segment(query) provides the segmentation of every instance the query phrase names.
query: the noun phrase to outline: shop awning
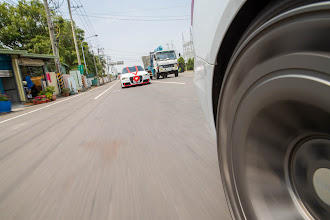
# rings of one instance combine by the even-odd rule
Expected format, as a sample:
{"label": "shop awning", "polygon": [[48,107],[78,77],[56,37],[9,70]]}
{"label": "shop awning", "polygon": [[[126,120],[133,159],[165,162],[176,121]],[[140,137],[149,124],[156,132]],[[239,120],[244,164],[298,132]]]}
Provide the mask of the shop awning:
{"label": "shop awning", "polygon": [[[38,59],[42,60],[42,62],[58,58],[57,56],[44,54],[40,54],[28,53],[27,51],[23,50],[16,50],[4,49],[0,49],[0,54],[15,55],[16,55],[21,58],[26,58],[31,60],[34,59]],[[21,62],[24,63],[28,62],[26,59],[25,62]],[[41,64],[40,61],[38,65]]]}

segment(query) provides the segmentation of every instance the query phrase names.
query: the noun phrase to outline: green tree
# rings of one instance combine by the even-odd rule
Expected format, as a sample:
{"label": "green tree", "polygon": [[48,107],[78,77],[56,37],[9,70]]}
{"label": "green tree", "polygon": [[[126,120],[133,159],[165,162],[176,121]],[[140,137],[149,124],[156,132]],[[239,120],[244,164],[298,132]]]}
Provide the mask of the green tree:
{"label": "green tree", "polygon": [[[7,48],[25,50],[29,52],[43,54],[52,54],[51,42],[50,41],[46,16],[44,6],[40,1],[36,0],[28,1],[24,0],[19,1],[17,6],[13,6],[7,3],[0,3],[0,48]],[[72,34],[71,22],[56,14],[52,10],[53,22],[55,27],[56,41],[59,49],[60,61],[70,66],[68,70],[78,69],[77,68],[78,63]],[[96,73],[91,52],[88,44],[84,41],[83,45],[89,72]],[[76,26],[75,27],[79,47],[79,52],[81,52],[81,43],[80,42],[84,40],[84,31]],[[104,60],[98,67],[100,73],[103,70],[102,65],[104,66]],[[52,62],[50,68],[54,70],[54,65]],[[82,53],[80,53],[80,57],[83,63],[83,58]]]}
{"label": "green tree", "polygon": [[185,70],[185,63],[183,58],[181,56],[178,60],[179,68],[179,72],[184,72]]}
{"label": "green tree", "polygon": [[[72,33],[71,22],[68,20],[63,19],[61,16],[55,16],[54,23],[56,33],[57,31],[56,41],[59,49],[60,61],[65,63],[70,66],[70,70],[75,69],[77,69],[78,62]],[[75,26],[76,33],[78,42],[80,45],[80,41],[84,39],[84,31],[79,28]],[[80,58],[83,63],[83,57],[81,51],[81,49],[78,45],[80,53]]]}
{"label": "green tree", "polygon": [[4,2],[0,4],[0,44],[2,48],[7,47],[14,49],[19,49],[26,50],[30,52],[39,53],[47,53],[47,54],[51,52],[50,41],[47,28],[47,22],[43,4],[37,0],[33,0],[29,2],[23,0],[19,2],[17,6],[13,6]]}
{"label": "green tree", "polygon": [[187,70],[194,70],[194,58],[192,59],[189,58],[187,64]]}

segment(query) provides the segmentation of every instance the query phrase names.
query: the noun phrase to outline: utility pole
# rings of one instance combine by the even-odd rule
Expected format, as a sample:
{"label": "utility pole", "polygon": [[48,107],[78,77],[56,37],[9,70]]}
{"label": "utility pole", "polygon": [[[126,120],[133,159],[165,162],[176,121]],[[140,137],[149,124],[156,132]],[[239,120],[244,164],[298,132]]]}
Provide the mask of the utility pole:
{"label": "utility pole", "polygon": [[54,60],[57,73],[61,73],[61,65],[59,59],[59,54],[57,46],[55,42],[54,26],[52,21],[51,14],[49,9],[47,0],[44,0],[44,5],[46,13],[47,21],[49,32],[52,47],[53,55],[58,56]]}
{"label": "utility pole", "polygon": [[[69,11],[71,20],[71,24],[72,28],[73,37],[75,45],[76,53],[77,55],[78,65],[81,65],[81,62],[79,52],[77,41],[75,31],[73,20],[71,11],[70,0],[67,0],[68,4]],[[47,0],[43,0],[45,1]]]}
{"label": "utility pole", "polygon": [[107,56],[107,71],[109,76],[110,74],[110,67],[109,63],[111,60],[110,56]]}
{"label": "utility pole", "polygon": [[[86,70],[86,74],[88,74],[88,70],[86,61],[84,53],[83,41],[81,41],[81,45],[82,49],[83,57]],[[86,40],[92,37],[96,37],[99,35],[92,35],[94,36],[90,36],[84,39]]]}
{"label": "utility pole", "polygon": [[88,73],[87,65],[84,53],[83,44],[82,40],[81,43],[81,44],[83,56],[85,66],[86,72],[87,75]]}
{"label": "utility pole", "polygon": [[100,50],[100,48],[98,48],[98,60],[100,65],[101,65],[99,52]]}
{"label": "utility pole", "polygon": [[95,68],[97,77],[98,77],[98,72],[96,63],[95,59],[94,52],[92,51],[94,63],[95,64]]}

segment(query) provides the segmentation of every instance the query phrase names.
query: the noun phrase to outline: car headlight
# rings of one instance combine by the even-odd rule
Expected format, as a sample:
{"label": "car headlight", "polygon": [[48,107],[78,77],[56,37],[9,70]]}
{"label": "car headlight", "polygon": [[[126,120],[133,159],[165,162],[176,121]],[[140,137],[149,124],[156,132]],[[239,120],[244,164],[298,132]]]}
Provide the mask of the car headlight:
{"label": "car headlight", "polygon": [[147,73],[145,74],[142,75],[144,76],[149,76],[149,74]]}
{"label": "car headlight", "polygon": [[127,77],[122,77],[122,80],[126,80],[130,78]]}

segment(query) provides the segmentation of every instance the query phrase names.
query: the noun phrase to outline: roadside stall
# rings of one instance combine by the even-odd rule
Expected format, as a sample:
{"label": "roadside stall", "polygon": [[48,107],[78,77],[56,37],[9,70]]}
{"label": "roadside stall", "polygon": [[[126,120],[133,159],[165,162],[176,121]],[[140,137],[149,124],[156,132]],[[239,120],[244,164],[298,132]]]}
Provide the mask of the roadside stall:
{"label": "roadside stall", "polygon": [[33,97],[50,85],[49,83],[54,83],[54,87],[58,89],[57,77],[52,74],[49,74],[49,78],[52,82],[47,79],[47,63],[57,57],[52,55],[35,54],[29,53],[23,50],[18,50],[0,49],[0,89],[1,93],[4,93],[9,96],[11,101],[20,103],[27,101],[27,97]]}
{"label": "roadside stall", "polygon": [[14,73],[12,63],[11,55],[7,54],[1,54],[1,51],[0,54],[0,93],[5,94],[11,98],[12,102],[17,102],[21,101],[17,85],[16,85]]}

